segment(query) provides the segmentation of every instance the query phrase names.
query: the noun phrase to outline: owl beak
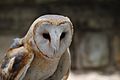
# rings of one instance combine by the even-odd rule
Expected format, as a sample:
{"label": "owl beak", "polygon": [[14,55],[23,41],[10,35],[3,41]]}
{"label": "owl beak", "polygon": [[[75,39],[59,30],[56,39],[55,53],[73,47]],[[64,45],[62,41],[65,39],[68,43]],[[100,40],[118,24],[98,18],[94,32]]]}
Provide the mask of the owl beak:
{"label": "owl beak", "polygon": [[60,39],[60,35],[58,30],[57,32],[55,28],[54,31],[51,32],[52,37],[51,40],[51,44],[54,51],[54,54],[56,54],[59,49],[60,43],[59,44]]}
{"label": "owl beak", "polygon": [[54,40],[53,44],[52,45],[53,50],[54,48],[54,52],[55,54],[58,50],[59,48],[59,40]]}

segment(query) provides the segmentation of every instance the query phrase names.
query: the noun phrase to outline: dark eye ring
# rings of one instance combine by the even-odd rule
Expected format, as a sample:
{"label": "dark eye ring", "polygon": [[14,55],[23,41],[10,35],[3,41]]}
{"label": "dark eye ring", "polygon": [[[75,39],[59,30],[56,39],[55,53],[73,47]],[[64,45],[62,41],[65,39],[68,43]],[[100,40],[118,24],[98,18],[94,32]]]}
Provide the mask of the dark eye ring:
{"label": "dark eye ring", "polygon": [[60,37],[60,41],[61,40],[65,37],[66,33],[67,32],[63,32]]}
{"label": "dark eye ring", "polygon": [[42,34],[43,38],[44,38],[50,41],[50,37],[49,33],[44,33]]}

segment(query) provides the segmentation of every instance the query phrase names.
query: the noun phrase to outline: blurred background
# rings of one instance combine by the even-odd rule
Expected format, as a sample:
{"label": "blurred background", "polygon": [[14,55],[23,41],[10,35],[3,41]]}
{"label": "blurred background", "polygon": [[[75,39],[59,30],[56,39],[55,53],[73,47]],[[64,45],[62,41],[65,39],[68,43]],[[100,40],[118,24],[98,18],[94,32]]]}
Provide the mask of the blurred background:
{"label": "blurred background", "polygon": [[71,73],[69,79],[70,80],[120,80],[119,69],[120,71],[120,1],[118,0],[0,0],[0,61],[3,59],[5,52],[9,47],[12,43],[14,38],[18,37],[22,37],[25,35],[33,21],[37,18],[42,15],[49,14],[58,14],[62,15],[67,16],[70,18],[73,23],[74,27],[74,36],[73,41],[70,48],[72,61]]}

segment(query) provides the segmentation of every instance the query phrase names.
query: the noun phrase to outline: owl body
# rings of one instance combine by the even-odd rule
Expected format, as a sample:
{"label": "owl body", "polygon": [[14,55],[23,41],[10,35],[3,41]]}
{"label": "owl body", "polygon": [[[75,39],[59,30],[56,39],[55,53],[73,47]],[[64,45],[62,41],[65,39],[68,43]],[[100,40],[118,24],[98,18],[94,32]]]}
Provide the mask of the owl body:
{"label": "owl body", "polygon": [[30,67],[29,68],[26,74],[26,75],[23,80],[35,80],[33,79],[40,80],[44,80],[48,78],[49,77],[54,74],[54,73],[57,68],[58,62],[59,64],[59,59],[54,59],[54,61],[52,60],[47,60],[42,58],[44,57],[39,58],[41,57],[37,57],[34,59],[33,60]]}
{"label": "owl body", "polygon": [[71,64],[71,60],[69,51],[69,47],[72,40],[73,31],[73,27],[71,21],[66,17],[58,15],[46,15],[41,17],[40,17],[34,21],[25,37],[24,37],[20,39],[19,38],[15,40],[15,41],[13,44],[7,52],[5,57],[0,68],[0,80],[63,80],[61,79],[66,80],[67,78],[66,74],[67,76],[69,73],[70,66]]}

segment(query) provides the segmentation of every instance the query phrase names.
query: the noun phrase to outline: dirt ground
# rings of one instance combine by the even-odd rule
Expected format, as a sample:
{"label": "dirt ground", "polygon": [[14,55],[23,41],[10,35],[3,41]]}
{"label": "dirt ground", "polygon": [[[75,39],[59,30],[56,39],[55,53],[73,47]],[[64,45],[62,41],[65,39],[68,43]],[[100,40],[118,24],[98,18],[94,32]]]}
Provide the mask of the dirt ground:
{"label": "dirt ground", "polygon": [[78,74],[70,73],[68,80],[120,80],[120,74],[116,73],[111,75],[103,75],[96,72],[88,72],[90,73],[82,74]]}

